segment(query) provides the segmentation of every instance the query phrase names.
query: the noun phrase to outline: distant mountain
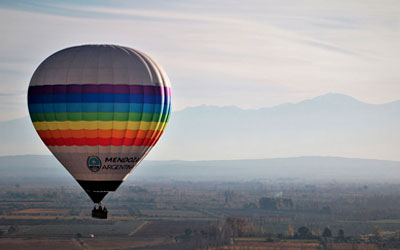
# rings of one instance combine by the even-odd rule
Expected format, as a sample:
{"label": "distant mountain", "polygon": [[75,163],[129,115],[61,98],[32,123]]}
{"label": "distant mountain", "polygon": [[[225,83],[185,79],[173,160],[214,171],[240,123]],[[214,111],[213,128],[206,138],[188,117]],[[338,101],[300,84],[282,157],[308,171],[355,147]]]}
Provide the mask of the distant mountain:
{"label": "distant mountain", "polygon": [[50,153],[44,145],[37,134],[35,130],[29,117],[20,118],[8,121],[0,122],[0,155],[13,155],[36,154],[41,154]]}
{"label": "distant mountain", "polygon": [[[354,183],[365,182],[397,181],[400,177],[400,162],[332,157],[298,157],[294,158],[283,158],[247,160],[213,161],[145,161],[128,177],[127,182],[155,181],[166,180],[193,181],[264,181],[282,179],[297,181],[341,181]],[[0,158],[0,184],[4,185],[23,184],[71,184],[75,182],[68,172],[61,166],[53,156],[9,156]]]}
{"label": "distant mountain", "polygon": [[[338,94],[329,94],[292,104],[285,104],[268,108],[246,110],[231,106],[226,107],[206,106],[190,107],[180,111],[173,112],[165,133],[155,148],[149,155],[149,159],[166,160],[204,160],[266,158],[309,155],[341,156],[350,157],[400,160],[400,101],[377,105],[364,103],[346,95]],[[48,154],[47,150],[40,141],[34,130],[28,117],[0,123],[0,155],[35,154]]]}
{"label": "distant mountain", "polygon": [[261,158],[313,155],[322,155],[369,158],[400,160],[400,101],[378,105],[362,103],[349,96],[338,94],[329,94],[293,104],[285,104],[269,108],[264,108],[256,110],[245,110],[234,107],[226,107],[204,106],[188,108],[173,114],[165,135],[157,149],[161,159],[226,159]]}

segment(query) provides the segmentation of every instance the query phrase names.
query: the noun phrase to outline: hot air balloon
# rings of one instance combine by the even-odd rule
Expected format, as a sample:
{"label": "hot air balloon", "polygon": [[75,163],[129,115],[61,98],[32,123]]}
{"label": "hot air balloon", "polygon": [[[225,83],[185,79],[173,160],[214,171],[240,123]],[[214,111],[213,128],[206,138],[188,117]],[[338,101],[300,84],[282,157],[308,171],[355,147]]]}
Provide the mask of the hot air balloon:
{"label": "hot air balloon", "polygon": [[92,217],[107,218],[107,210],[101,207],[101,202],[108,192],[115,191],[156,144],[163,132],[169,119],[171,99],[171,90],[168,78],[162,68],[146,54],[131,48],[113,45],[83,45],[65,49],[51,55],[41,63],[32,76],[28,91],[28,106],[31,119],[38,134],[44,143],[59,161],[77,181],[97,206],[92,211]]}

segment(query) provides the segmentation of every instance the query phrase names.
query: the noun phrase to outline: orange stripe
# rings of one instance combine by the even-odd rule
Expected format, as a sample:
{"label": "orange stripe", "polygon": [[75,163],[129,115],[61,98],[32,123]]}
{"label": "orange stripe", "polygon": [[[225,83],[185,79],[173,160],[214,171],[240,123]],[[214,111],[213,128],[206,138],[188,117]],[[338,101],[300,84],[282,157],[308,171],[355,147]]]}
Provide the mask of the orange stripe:
{"label": "orange stripe", "polygon": [[110,138],[139,139],[150,139],[154,134],[155,130],[118,130],[114,129],[108,130],[100,130],[102,129],[94,130],[89,130],[84,129],[80,130],[39,130],[37,131],[40,137],[44,139],[48,139],[53,138],[57,139],[60,138],[73,138],[77,139],[86,138]]}

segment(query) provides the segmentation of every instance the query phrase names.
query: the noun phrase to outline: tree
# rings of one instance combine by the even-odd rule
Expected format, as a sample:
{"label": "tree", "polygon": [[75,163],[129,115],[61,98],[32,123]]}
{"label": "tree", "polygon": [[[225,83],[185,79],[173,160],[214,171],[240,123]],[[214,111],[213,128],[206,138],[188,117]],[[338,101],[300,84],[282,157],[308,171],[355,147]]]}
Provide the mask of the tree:
{"label": "tree", "polygon": [[339,229],[338,232],[338,238],[344,238],[344,230],[343,229]]}
{"label": "tree", "polygon": [[244,203],[243,208],[248,209],[256,209],[257,208],[257,204],[253,202],[250,202],[245,204]]}
{"label": "tree", "polygon": [[325,237],[332,237],[332,233],[330,229],[327,227],[326,227],[323,232],[322,236]]}
{"label": "tree", "polygon": [[278,204],[277,199],[276,199],[269,197],[263,197],[259,200],[259,204],[260,208],[268,210],[277,210],[278,208]]}
{"label": "tree", "polygon": [[332,213],[331,212],[331,210],[330,206],[327,205],[327,206],[322,207],[321,212],[328,214]]}
{"label": "tree", "polygon": [[233,200],[234,196],[234,192],[230,190],[226,190],[224,193],[225,199],[225,203],[229,203]]}
{"label": "tree", "polygon": [[304,226],[303,226],[299,228],[298,228],[297,232],[298,231],[299,236],[304,237],[305,237],[311,236],[311,232],[310,229]]}
{"label": "tree", "polygon": [[219,223],[215,224],[214,223],[209,225],[208,230],[201,232],[203,236],[206,236],[210,245],[217,246],[221,246],[229,242],[230,236],[232,235],[231,230],[227,225],[226,222],[223,228]]}
{"label": "tree", "polygon": [[395,236],[396,240],[400,240],[400,230],[398,230],[395,232]]}
{"label": "tree", "polygon": [[[193,233],[192,242],[193,249],[204,249],[203,246],[203,239],[201,233],[195,230]],[[192,234],[191,230],[190,231]]]}
{"label": "tree", "polygon": [[294,229],[292,225],[290,224],[288,224],[288,228],[286,232],[285,233],[286,236],[289,237],[293,237],[294,235]]}
{"label": "tree", "polygon": [[226,225],[227,223],[228,228],[230,228],[232,232],[232,236],[243,236],[246,231],[246,227],[247,223],[246,220],[240,218],[228,217],[226,220]]}
{"label": "tree", "polygon": [[260,237],[264,236],[264,228],[256,223],[254,222],[250,222],[252,223],[248,223],[246,227],[246,236],[255,237]]}
{"label": "tree", "polygon": [[278,198],[268,197],[263,197],[259,200],[259,204],[260,208],[268,210],[288,209],[293,209],[294,205],[293,201],[291,199],[287,198],[283,198],[277,197]]}
{"label": "tree", "polygon": [[192,235],[192,230],[188,228],[184,230],[184,233],[186,238],[190,238],[191,233]]}
{"label": "tree", "polygon": [[292,199],[287,198],[283,198],[285,199],[282,199],[282,202],[283,208],[289,209],[293,209],[294,205]]}
{"label": "tree", "polygon": [[374,233],[373,233],[376,238],[376,239],[380,239],[382,237],[382,233],[381,229],[377,226],[378,227],[375,227]]}
{"label": "tree", "polygon": [[11,234],[18,232],[19,229],[18,226],[14,225],[11,225],[8,229],[8,233]]}

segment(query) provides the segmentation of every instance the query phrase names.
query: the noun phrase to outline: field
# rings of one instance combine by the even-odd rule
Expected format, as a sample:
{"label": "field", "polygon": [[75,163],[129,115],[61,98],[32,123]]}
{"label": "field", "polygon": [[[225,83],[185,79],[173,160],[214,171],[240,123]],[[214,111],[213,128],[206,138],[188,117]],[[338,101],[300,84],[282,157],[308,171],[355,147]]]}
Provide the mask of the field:
{"label": "field", "polygon": [[44,188],[38,185],[20,186],[4,186],[0,194],[0,249],[151,249],[155,250],[182,249],[286,249],[294,250],[309,249],[400,249],[400,184],[364,183],[304,183],[296,181],[275,181],[277,182],[217,183],[194,183],[186,182],[142,183],[124,186],[117,192],[106,198],[105,203],[109,211],[109,218],[105,220],[91,219],[90,214],[92,206],[85,194],[73,185],[55,186],[51,188]]}
{"label": "field", "polygon": [[67,209],[51,209],[35,208],[31,208],[29,209],[25,209],[14,212],[14,214],[19,215],[38,215],[42,214],[47,215],[45,214],[52,215],[63,215],[68,213],[70,211]]}
{"label": "field", "polygon": [[41,239],[23,238],[0,238],[0,249],[26,250],[27,249],[34,250],[47,249],[70,250],[75,250],[83,249],[75,239],[69,239],[57,238],[47,239],[39,238]]}

